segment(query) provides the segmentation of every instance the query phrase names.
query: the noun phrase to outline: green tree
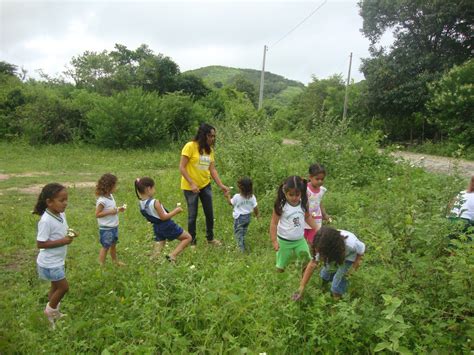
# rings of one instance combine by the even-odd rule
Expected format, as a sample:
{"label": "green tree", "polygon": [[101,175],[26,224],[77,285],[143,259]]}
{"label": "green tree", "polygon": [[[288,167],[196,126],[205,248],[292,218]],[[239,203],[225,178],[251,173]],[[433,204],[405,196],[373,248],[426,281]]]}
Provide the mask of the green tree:
{"label": "green tree", "polygon": [[186,94],[190,95],[197,99],[201,98],[209,94],[211,91],[205,84],[203,80],[199,77],[195,75],[191,74],[181,74],[177,79],[177,90],[181,91]]}
{"label": "green tree", "polygon": [[238,92],[240,92],[244,93],[253,104],[256,108],[257,106],[257,90],[255,86],[251,81],[247,79],[242,75],[238,75],[233,79],[235,80],[233,86]]}
{"label": "green tree", "polygon": [[71,67],[64,73],[69,77],[73,79],[78,88],[84,88],[105,95],[109,95],[129,89],[139,87],[147,91],[156,91],[161,94],[177,90],[177,78],[180,73],[178,65],[168,57],[161,54],[154,54],[152,50],[146,45],[142,45],[135,50],[130,50],[124,45],[116,44],[114,50],[110,52],[104,51],[99,53],[87,51],[82,55],[72,58],[71,63]]}
{"label": "green tree", "polygon": [[[370,40],[371,58],[364,59],[361,68],[366,78],[368,91],[368,106],[372,115],[384,117],[391,122],[387,126],[395,138],[406,138],[407,127],[416,136],[418,127],[413,123],[417,113],[422,112],[429,97],[428,84],[437,80],[445,70],[468,59],[471,55],[471,50],[474,44],[471,27],[474,19],[474,2],[462,0],[445,1],[437,0],[399,0],[389,1],[361,0],[359,5],[363,23],[362,33]],[[387,30],[392,30],[394,41],[389,51],[377,45],[382,36]]]}
{"label": "green tree", "polygon": [[474,145],[474,58],[461,65],[454,67],[448,72],[438,81],[430,85],[429,89],[431,97],[427,104],[432,122],[438,126],[445,135],[456,141],[465,145]]}
{"label": "green tree", "polygon": [[4,74],[13,76],[17,74],[18,67],[15,65],[4,61],[0,61],[0,74]]}

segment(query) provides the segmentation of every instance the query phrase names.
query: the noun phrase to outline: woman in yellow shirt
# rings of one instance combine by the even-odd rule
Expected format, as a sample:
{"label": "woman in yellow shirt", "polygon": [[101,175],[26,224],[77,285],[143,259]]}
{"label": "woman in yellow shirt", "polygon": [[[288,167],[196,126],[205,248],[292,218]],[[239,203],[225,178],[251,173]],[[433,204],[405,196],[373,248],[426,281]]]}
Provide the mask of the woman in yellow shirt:
{"label": "woman in yellow shirt", "polygon": [[211,177],[224,193],[229,192],[229,188],[222,183],[220,179],[214,163],[214,152],[213,148],[215,141],[216,129],[212,126],[203,122],[200,126],[196,135],[193,140],[187,143],[182,149],[179,169],[181,174],[181,188],[187,201],[188,213],[188,230],[192,237],[192,245],[196,245],[196,223],[198,208],[198,199],[200,199],[206,219],[206,237],[209,244],[219,245],[221,243],[214,238],[214,220],[212,200]]}

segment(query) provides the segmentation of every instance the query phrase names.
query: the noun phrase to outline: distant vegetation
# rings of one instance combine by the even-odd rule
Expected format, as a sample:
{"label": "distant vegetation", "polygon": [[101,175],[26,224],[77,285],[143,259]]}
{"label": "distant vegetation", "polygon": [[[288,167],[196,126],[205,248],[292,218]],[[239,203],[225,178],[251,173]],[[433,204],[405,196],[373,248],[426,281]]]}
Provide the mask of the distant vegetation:
{"label": "distant vegetation", "polygon": [[[252,69],[240,69],[222,66],[208,66],[185,72],[196,76],[202,78],[207,85],[212,88],[220,88],[224,86],[232,86],[238,88],[243,87],[246,82],[248,87],[252,88],[257,96],[260,86],[261,71]],[[264,98],[277,105],[282,105],[289,104],[294,97],[304,91],[305,85],[297,81],[287,79],[280,75],[275,74],[265,71]]]}
{"label": "distant vegetation", "polygon": [[[230,119],[240,123],[252,119],[268,120],[274,131],[286,136],[295,136],[325,119],[342,120],[345,83],[340,73],[326,78],[313,77],[308,86],[266,71],[263,110],[257,111],[260,70],[211,66],[181,73],[179,65],[166,55],[157,53],[144,44],[133,50],[118,43],[112,51],[93,52],[89,51],[72,58],[64,76],[55,78],[44,75],[41,80],[28,79],[27,73],[13,64],[0,61],[0,139],[23,138],[34,144],[72,142],[87,142],[109,147],[137,147],[154,145],[158,142],[179,140],[201,120],[214,122]],[[438,151],[444,154],[463,154],[474,151],[474,65],[471,30],[474,3],[463,1],[406,3],[400,0],[389,2],[360,1],[359,5],[363,23],[362,33],[370,40],[370,57],[363,59],[361,69],[367,79],[349,86],[348,116],[350,128],[358,132],[381,132],[384,144],[407,142],[411,145],[422,142],[433,152],[441,141],[442,147]],[[380,38],[386,30],[394,30],[394,43],[388,48],[381,47]]]}

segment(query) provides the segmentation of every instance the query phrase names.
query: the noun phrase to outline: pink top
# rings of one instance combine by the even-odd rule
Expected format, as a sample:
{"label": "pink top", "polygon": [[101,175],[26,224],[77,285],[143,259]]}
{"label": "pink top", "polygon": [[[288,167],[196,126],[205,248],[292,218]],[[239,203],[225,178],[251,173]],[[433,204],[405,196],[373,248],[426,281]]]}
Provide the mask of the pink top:
{"label": "pink top", "polygon": [[[324,195],[327,190],[324,186],[316,189],[309,182],[307,185],[307,194],[309,206],[309,212],[313,219],[320,223],[322,220],[321,201]],[[311,229],[310,225],[305,224],[305,229]]]}

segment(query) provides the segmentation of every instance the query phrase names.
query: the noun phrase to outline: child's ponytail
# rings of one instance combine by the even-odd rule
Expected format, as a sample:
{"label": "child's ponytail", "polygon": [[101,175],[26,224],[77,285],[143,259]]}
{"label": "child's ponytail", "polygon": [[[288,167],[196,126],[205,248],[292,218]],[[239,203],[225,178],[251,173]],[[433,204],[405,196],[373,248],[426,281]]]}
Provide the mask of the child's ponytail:
{"label": "child's ponytail", "polygon": [[35,205],[32,213],[35,214],[39,215],[43,215],[47,207],[47,200],[49,199],[53,199],[58,193],[64,189],[66,187],[58,183],[51,183],[46,185],[45,185],[41,191],[37,201],[36,205]]}
{"label": "child's ponytail", "polygon": [[138,199],[141,199],[140,194],[144,194],[146,189],[146,188],[155,186],[155,183],[153,179],[148,177],[143,177],[141,178],[137,178],[134,183],[135,191],[136,195]]}
{"label": "child's ponytail", "polygon": [[277,196],[275,201],[274,206],[275,213],[279,216],[281,216],[283,207],[285,205],[286,201],[285,193],[284,188],[285,183],[283,183],[279,185],[277,192]]}

